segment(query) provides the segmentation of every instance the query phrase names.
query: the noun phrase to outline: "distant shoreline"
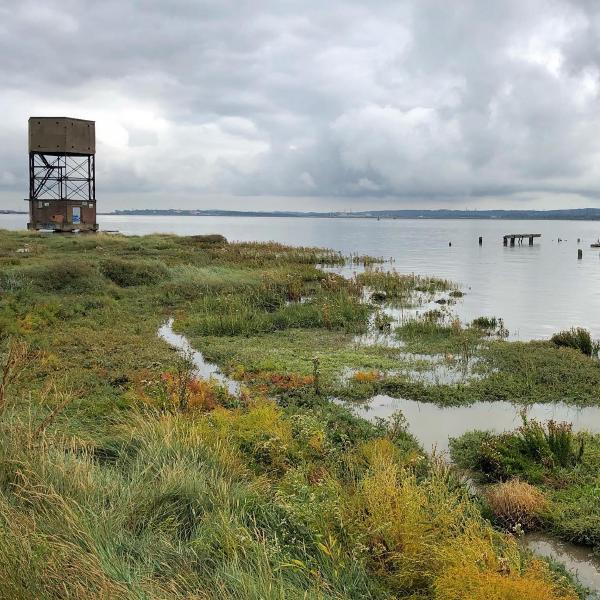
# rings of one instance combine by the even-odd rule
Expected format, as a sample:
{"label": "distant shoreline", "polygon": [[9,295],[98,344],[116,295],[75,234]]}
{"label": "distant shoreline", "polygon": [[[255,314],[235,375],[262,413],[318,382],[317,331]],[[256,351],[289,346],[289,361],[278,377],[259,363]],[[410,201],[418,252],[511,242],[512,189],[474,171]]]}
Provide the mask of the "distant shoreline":
{"label": "distant shoreline", "polygon": [[[589,208],[585,209],[573,209],[538,211],[500,210],[463,211],[455,210],[404,210],[360,211],[351,213],[339,212],[255,211],[199,210],[151,209],[142,209],[120,210],[108,212],[99,212],[97,216],[137,216],[190,217],[242,217],[275,218],[312,218],[335,219],[372,219],[395,220],[558,220],[581,221],[600,221],[600,209]],[[0,215],[27,215],[27,211],[0,210]]]}
{"label": "distant shoreline", "polygon": [[112,216],[210,216],[233,217],[305,218],[384,219],[391,220],[406,219],[502,220],[568,220],[589,221],[600,220],[600,209],[592,208],[574,209],[539,211],[503,210],[461,211],[457,210],[393,210],[345,212],[308,212],[286,211],[254,211],[198,210],[151,209],[141,209],[121,210],[97,214]]}

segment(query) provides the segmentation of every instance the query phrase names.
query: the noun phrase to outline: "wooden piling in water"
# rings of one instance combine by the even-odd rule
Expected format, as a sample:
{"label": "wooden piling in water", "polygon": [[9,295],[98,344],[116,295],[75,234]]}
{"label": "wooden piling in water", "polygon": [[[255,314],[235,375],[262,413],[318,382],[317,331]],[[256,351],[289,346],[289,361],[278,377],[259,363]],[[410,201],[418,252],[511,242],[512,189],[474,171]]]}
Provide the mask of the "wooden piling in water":
{"label": "wooden piling in water", "polygon": [[479,236],[478,242],[481,247],[482,245],[483,240],[482,236]]}
{"label": "wooden piling in water", "polygon": [[508,241],[510,240],[510,245],[511,247],[515,246],[515,242],[518,238],[518,244],[522,245],[524,238],[529,238],[529,245],[532,246],[534,245],[534,238],[541,237],[542,234],[522,233],[520,234],[507,234],[503,236],[503,245],[506,246],[508,245]]}
{"label": "wooden piling in water", "polygon": [[582,259],[583,253],[582,249],[578,249],[578,259]]}

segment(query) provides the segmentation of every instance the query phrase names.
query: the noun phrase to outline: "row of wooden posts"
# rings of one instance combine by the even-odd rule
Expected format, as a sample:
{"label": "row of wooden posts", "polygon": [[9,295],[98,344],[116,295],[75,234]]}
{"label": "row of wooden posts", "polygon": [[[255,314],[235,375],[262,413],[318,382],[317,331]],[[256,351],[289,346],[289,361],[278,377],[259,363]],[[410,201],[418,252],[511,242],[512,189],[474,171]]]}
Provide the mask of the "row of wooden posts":
{"label": "row of wooden posts", "polygon": [[[508,234],[503,237],[503,245],[506,246],[508,245],[508,241],[510,240],[510,247],[515,246],[515,240],[518,239],[518,244],[522,244],[524,238],[529,238],[529,245],[532,246],[534,238],[541,237],[541,234]],[[578,259],[583,259],[583,250],[578,248]],[[479,246],[483,246],[483,236],[479,236],[478,241]],[[449,242],[449,247],[452,247],[452,242]],[[576,242],[580,243],[580,238],[578,238]]]}

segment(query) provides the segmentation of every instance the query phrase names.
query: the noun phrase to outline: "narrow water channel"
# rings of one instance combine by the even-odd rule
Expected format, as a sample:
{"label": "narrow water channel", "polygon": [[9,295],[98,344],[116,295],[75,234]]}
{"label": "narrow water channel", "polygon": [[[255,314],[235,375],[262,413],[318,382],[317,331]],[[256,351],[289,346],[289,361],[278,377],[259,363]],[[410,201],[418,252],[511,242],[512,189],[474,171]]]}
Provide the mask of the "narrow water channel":
{"label": "narrow water channel", "polygon": [[176,333],[172,327],[174,319],[172,317],[158,329],[158,336],[180,352],[184,356],[190,359],[194,364],[196,376],[203,379],[208,379],[212,378],[216,380],[227,387],[229,393],[235,396],[239,395],[241,388],[240,383],[225,376],[216,365],[205,360],[203,354],[193,348],[185,336]]}
{"label": "narrow water channel", "polygon": [[555,560],[565,566],[567,570],[574,574],[581,583],[591,591],[588,600],[597,600],[600,596],[600,559],[592,554],[589,548],[562,541],[538,532],[526,533],[522,541],[527,547],[538,555]]}
{"label": "narrow water channel", "polygon": [[[505,402],[477,403],[468,406],[448,407],[379,395],[364,404],[336,402],[350,406],[357,415],[372,421],[379,417],[386,417],[401,410],[408,422],[410,430],[426,451],[448,452],[448,437],[457,437],[468,431],[480,429],[498,432],[513,429],[521,423],[520,411],[522,407]],[[538,555],[551,558],[562,564],[579,579],[583,585],[594,591],[589,600],[600,598],[600,560],[592,555],[589,548],[560,541],[541,533],[532,533],[524,536],[523,543]],[[213,378],[225,385],[231,394],[240,395],[240,383],[225,376],[215,364],[206,361],[202,353],[194,349],[185,336],[176,333],[172,327],[174,319],[170,319],[158,329],[158,336],[193,361],[197,377]],[[552,419],[571,422],[575,430],[584,429],[600,433],[600,407],[579,408],[561,403],[530,405],[527,412],[529,417],[544,420]]]}

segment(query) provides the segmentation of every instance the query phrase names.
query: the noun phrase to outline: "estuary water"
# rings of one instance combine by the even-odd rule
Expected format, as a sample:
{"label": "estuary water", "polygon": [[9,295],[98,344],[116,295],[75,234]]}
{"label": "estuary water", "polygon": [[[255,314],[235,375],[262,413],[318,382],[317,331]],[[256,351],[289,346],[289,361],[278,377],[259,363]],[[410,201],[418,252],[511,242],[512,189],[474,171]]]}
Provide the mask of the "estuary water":
{"label": "estuary water", "polygon": [[[600,222],[512,220],[399,220],[349,218],[207,217],[122,216],[99,215],[100,229],[117,230],[130,236],[158,232],[182,235],[220,233],[232,241],[276,241],[289,244],[329,247],[345,253],[367,254],[393,260],[384,266],[401,272],[436,276],[450,279],[460,284],[467,295],[454,307],[457,313],[465,322],[482,315],[502,317],[513,339],[547,338],[558,330],[578,325],[590,329],[594,337],[600,337],[600,250],[589,247],[600,235]],[[533,245],[502,246],[502,236],[511,233],[542,233]],[[0,228],[21,229],[26,226],[27,215],[0,215]],[[577,250],[583,249],[583,258],[578,261]],[[483,236],[483,246],[478,245],[478,237]]]}

